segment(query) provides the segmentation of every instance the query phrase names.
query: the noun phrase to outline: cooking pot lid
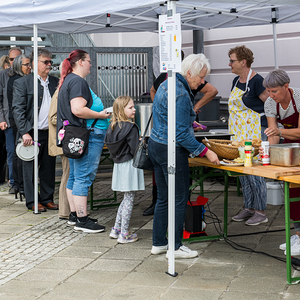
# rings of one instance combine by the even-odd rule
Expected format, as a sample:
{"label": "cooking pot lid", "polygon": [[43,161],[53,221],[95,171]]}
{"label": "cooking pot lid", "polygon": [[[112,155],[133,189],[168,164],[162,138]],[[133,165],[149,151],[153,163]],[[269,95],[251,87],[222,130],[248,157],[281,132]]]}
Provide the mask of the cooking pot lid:
{"label": "cooking pot lid", "polygon": [[[24,161],[30,161],[34,159],[34,145],[28,146],[25,147],[22,142],[20,144],[19,142],[16,148],[16,152],[19,158],[23,160]],[[37,148],[37,155],[39,152],[39,148]]]}

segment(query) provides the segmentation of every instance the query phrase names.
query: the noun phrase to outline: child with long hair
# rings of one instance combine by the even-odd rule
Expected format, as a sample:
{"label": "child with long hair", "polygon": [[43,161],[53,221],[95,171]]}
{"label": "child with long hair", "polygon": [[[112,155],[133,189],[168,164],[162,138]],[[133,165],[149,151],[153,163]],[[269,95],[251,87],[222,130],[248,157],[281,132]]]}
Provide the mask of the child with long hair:
{"label": "child with long hair", "polygon": [[117,239],[119,243],[128,243],[137,241],[138,238],[136,234],[130,234],[128,229],[132,210],[135,191],[141,190],[145,190],[143,170],[135,168],[132,165],[133,157],[139,142],[139,128],[132,120],[135,115],[135,109],[133,100],[128,96],[120,96],[115,101],[113,105],[113,115],[105,139],[106,146],[109,150],[114,162],[112,181],[112,190],[117,191],[125,192],[124,197],[119,207],[115,223],[110,232],[110,237]]}

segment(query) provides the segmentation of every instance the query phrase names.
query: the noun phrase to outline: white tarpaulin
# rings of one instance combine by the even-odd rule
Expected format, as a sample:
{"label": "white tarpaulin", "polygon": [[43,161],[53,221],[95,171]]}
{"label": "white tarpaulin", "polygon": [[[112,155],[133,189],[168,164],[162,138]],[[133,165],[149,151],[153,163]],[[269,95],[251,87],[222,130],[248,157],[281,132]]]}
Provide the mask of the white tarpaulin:
{"label": "white tarpaulin", "polygon": [[[32,24],[39,24],[39,33],[86,33],[101,32],[105,33],[131,31],[158,31],[158,15],[166,13],[167,7],[165,1],[151,0],[80,0],[2,0],[0,4],[0,34],[13,34],[17,35],[32,34]],[[269,24],[272,20],[271,15],[271,9],[278,8],[277,22],[291,22],[300,21],[300,5],[299,0],[254,0],[250,1],[238,0],[231,2],[218,0],[207,2],[200,0],[181,0],[176,2],[176,11],[181,14],[182,30],[206,29]],[[107,12],[111,14],[110,18],[107,17]]]}

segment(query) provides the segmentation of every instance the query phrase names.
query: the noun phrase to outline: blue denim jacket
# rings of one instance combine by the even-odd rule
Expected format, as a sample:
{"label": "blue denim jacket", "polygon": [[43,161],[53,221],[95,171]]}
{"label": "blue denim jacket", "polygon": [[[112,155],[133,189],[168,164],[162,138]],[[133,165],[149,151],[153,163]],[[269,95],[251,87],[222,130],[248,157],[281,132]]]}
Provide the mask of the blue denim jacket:
{"label": "blue denim jacket", "polygon": [[[196,140],[192,126],[192,124],[195,120],[196,115],[193,109],[192,101],[193,99],[193,95],[187,82],[182,75],[177,73],[176,76],[176,146],[180,146],[186,148],[190,153],[191,157],[197,156],[206,149],[205,145]],[[150,138],[159,143],[168,144],[168,80],[165,80],[159,87],[156,93],[153,104],[153,127],[150,136]]]}

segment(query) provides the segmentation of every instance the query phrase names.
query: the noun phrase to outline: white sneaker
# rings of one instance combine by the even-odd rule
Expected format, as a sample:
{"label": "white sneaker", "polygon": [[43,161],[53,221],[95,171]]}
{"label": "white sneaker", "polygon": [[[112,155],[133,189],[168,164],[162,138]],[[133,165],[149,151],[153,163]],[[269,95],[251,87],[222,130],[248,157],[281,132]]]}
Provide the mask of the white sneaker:
{"label": "white sneaker", "polygon": [[117,241],[122,244],[134,242],[138,240],[137,234],[130,234],[129,232],[125,235],[124,236],[121,232],[119,235]]}
{"label": "white sneaker", "polygon": [[[179,249],[174,251],[174,255],[175,259],[178,258],[193,258],[198,256],[198,252],[190,249],[187,247],[183,245],[179,248]],[[167,251],[166,258],[169,258],[169,251]]]}
{"label": "white sneaker", "polygon": [[117,239],[118,238],[120,234],[120,230],[118,230],[113,227],[112,227],[109,237],[113,239]]}
{"label": "white sneaker", "polygon": [[[291,248],[299,239],[299,237],[296,233],[295,235],[291,236],[290,240]],[[279,249],[284,250],[286,250],[286,243],[284,243],[280,245],[279,248]]]}
{"label": "white sneaker", "polygon": [[[291,256],[295,256],[300,255],[300,240],[296,241],[293,245],[292,247],[291,245]],[[286,249],[284,252],[285,256],[286,254]]]}
{"label": "white sneaker", "polygon": [[164,253],[166,253],[168,249],[168,245],[164,245],[166,246],[152,246],[151,253],[151,254],[156,255]]}

